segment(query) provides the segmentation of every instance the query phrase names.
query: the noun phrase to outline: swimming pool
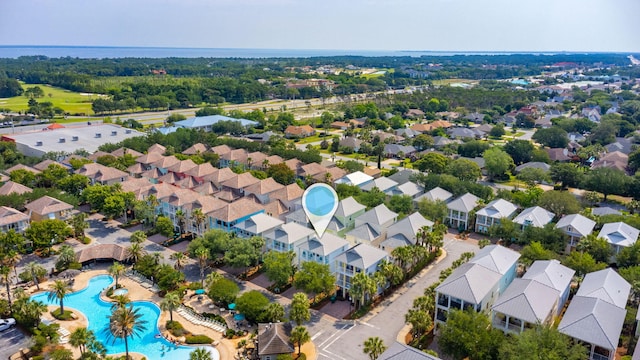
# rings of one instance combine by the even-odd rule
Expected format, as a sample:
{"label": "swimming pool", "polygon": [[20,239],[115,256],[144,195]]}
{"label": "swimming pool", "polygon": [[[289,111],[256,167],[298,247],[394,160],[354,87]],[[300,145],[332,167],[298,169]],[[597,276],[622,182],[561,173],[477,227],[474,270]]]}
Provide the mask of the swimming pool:
{"label": "swimming pool", "polygon": [[[99,275],[90,279],[86,288],[65,297],[64,302],[65,307],[72,308],[84,314],[88,320],[88,329],[94,332],[98,340],[102,342],[106,348],[108,354],[125,353],[124,340],[118,339],[114,342],[108,336],[107,330],[111,311],[111,304],[100,299],[100,292],[113,283],[113,278],[108,275]],[[165,358],[184,360],[189,359],[189,353],[197,347],[177,346],[164,339],[154,337],[160,333],[158,326],[158,321],[160,314],[160,308],[152,302],[144,301],[135,301],[131,304],[141,314],[141,318],[146,321],[146,330],[140,333],[140,337],[130,337],[128,341],[129,345],[129,351],[143,354],[150,360]],[[57,301],[51,301],[47,299],[48,292],[44,291],[34,295],[30,298],[51,305],[59,305]],[[219,354],[214,348],[208,347],[213,356],[213,360],[219,360]],[[60,326],[65,326],[63,321]]]}

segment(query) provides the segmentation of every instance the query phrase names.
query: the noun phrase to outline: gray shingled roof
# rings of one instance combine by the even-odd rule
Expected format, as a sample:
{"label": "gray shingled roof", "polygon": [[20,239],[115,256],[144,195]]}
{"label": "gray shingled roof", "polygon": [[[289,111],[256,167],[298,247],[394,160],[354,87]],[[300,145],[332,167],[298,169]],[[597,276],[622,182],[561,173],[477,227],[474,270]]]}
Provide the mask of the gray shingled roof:
{"label": "gray shingled roof", "polygon": [[471,193],[467,193],[463,195],[447,204],[447,208],[453,210],[459,211],[467,213],[474,209],[477,206],[480,199]]}
{"label": "gray shingled roof", "polygon": [[519,253],[499,245],[489,245],[480,250],[469,262],[478,264],[490,270],[503,275],[516,263],[520,256]]}
{"label": "gray shingled roof", "polygon": [[405,344],[396,341],[385,351],[376,359],[381,360],[440,360],[440,358],[435,357],[422,351]]}
{"label": "gray shingled roof", "polygon": [[596,222],[582,215],[578,214],[572,214],[562,217],[558,222],[555,227],[565,230],[566,227],[570,226],[575,232],[579,233],[582,237],[589,235],[592,231],[596,224]]}
{"label": "gray shingled roof", "polygon": [[612,215],[621,215],[621,212],[613,208],[609,207],[596,207],[591,209],[592,216],[593,215],[597,216]]}
{"label": "gray shingled roof", "polygon": [[523,225],[532,226],[536,227],[541,228],[552,221],[555,216],[555,214],[545,209],[538,206],[534,206],[526,209],[522,211],[519,215],[515,217],[513,221],[518,224]]}
{"label": "gray shingled roof", "polygon": [[492,308],[493,311],[514,317],[525,321],[531,324],[544,323],[545,321],[554,310],[560,294],[558,290],[531,279],[515,279],[500,296]]}
{"label": "gray shingled roof", "polygon": [[561,321],[558,327],[559,331],[569,336],[604,348],[613,350],[617,348],[620,335],[624,322],[626,310],[618,307],[600,299],[580,296],[574,296]]}
{"label": "gray shingled roof", "polygon": [[470,303],[479,304],[500,280],[502,275],[483,266],[473,263],[465,263],[454,270],[436,289],[437,292],[449,295],[463,300]]}
{"label": "gray shingled roof", "polygon": [[368,211],[357,218],[359,223],[365,222],[366,223],[380,225],[385,223],[397,217],[399,215],[392,211],[384,204],[381,204]]}
{"label": "gray shingled roof", "polygon": [[419,173],[419,171],[408,169],[403,169],[389,176],[389,178],[395,181],[399,184],[403,184],[410,180],[410,178],[414,175]]}
{"label": "gray shingled roof", "polygon": [[285,324],[281,323],[271,323],[267,324],[258,324],[258,354],[261,356],[267,355],[290,354],[294,352],[292,345],[290,344],[289,337],[286,333]]}
{"label": "gray shingled roof", "polygon": [[629,296],[631,285],[625,280],[615,271],[609,268],[590,273],[586,275],[575,296],[593,297],[600,299],[624,309],[626,305]]}
{"label": "gray shingled roof", "polygon": [[540,169],[545,171],[549,171],[550,169],[550,165],[542,162],[527,162],[516,167],[514,171],[519,172],[527,168],[535,168]]}

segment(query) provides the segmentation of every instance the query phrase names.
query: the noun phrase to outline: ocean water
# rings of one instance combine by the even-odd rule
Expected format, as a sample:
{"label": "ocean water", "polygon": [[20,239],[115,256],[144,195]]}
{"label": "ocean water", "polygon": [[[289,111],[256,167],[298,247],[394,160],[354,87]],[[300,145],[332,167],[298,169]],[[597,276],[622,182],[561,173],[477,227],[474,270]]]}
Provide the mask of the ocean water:
{"label": "ocean water", "polygon": [[110,47],[88,46],[27,46],[17,45],[15,46],[0,46],[0,58],[16,58],[22,56],[33,56],[40,55],[52,58],[68,57],[77,58],[124,58],[128,57],[139,58],[166,58],[171,57],[192,58],[297,58],[335,56],[365,56],[370,57],[393,56],[404,56],[419,57],[424,55],[435,56],[447,56],[465,54],[474,55],[511,54],[504,52],[455,52],[387,50],[324,50],[302,49],[254,49],[232,48],[179,48],[157,47]]}

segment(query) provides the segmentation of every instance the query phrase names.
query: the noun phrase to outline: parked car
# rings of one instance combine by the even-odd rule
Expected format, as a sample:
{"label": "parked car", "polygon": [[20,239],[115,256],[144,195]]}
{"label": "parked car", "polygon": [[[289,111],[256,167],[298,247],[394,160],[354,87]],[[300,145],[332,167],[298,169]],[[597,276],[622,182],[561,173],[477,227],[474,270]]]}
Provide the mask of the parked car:
{"label": "parked car", "polygon": [[13,318],[8,318],[6,319],[0,319],[0,331],[4,331],[16,325],[16,320]]}

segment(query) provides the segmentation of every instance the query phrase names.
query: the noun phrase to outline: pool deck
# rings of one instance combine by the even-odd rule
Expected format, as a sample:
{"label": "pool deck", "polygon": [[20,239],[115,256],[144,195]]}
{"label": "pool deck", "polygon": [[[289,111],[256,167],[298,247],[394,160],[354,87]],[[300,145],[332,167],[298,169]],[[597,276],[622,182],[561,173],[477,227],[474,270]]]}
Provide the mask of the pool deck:
{"label": "pool deck", "polygon": [[[206,335],[213,339],[217,346],[215,346],[219,353],[221,360],[230,360],[234,359],[237,353],[236,346],[238,342],[246,337],[231,340],[223,338],[221,333],[205,327],[193,324],[174,311],[173,318],[181,323],[186,330],[192,333]],[[162,300],[161,297],[125,276],[119,277],[119,284],[123,285],[128,291],[128,295],[131,301],[151,301],[158,305]],[[87,327],[88,323],[86,317],[81,313],[74,311],[78,318],[77,320],[63,321],[55,320],[49,312],[44,313],[43,318],[59,323],[61,327],[73,332],[76,328]],[[84,289],[92,277],[108,273],[105,269],[85,271],[76,276],[72,288],[74,292]],[[165,328],[164,324],[169,320],[169,315],[167,311],[162,311],[160,317],[158,326],[162,334],[170,341],[175,339]],[[63,345],[72,350],[75,358],[80,356],[79,350],[74,348],[68,344]],[[47,291],[52,280],[40,284],[41,291]],[[129,354],[136,360],[142,359],[144,355],[136,353]],[[49,306],[49,311],[54,310],[60,306]],[[186,303],[190,300],[187,295],[184,299]],[[30,291],[35,292],[35,286]]]}

